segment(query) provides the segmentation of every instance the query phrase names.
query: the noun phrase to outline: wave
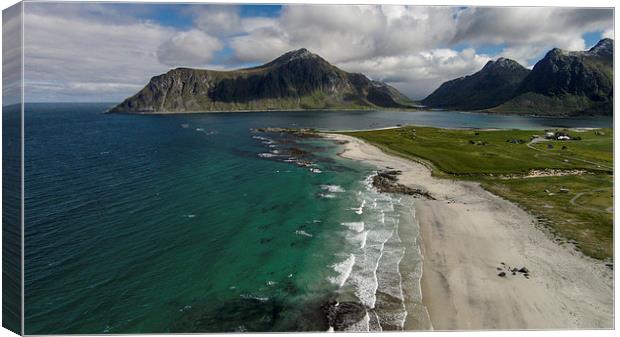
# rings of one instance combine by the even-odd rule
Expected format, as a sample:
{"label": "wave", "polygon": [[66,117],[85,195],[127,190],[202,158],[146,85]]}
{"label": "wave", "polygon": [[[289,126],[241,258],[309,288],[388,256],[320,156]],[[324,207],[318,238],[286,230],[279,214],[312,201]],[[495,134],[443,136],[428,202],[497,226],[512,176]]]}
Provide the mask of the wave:
{"label": "wave", "polygon": [[361,215],[363,214],[363,210],[365,206],[366,202],[366,200],[364,199],[361,204],[360,207],[356,208],[351,208],[351,210],[354,210],[356,214]]}
{"label": "wave", "polygon": [[339,286],[339,288],[342,288],[349,277],[352,271],[356,259],[354,254],[350,254],[348,258],[341,262],[335,264],[331,267],[340,274],[336,277],[331,277],[329,278],[331,282]]}
{"label": "wave", "polygon": [[261,297],[253,295],[247,294],[241,294],[240,297],[246,299],[258,300],[260,302],[267,302],[269,299],[269,297]]}
{"label": "wave", "polygon": [[259,153],[258,156],[264,158],[270,158],[279,156],[277,154],[269,153]]}
{"label": "wave", "polygon": [[360,249],[364,249],[366,245],[368,234],[369,231],[364,231],[362,234],[362,239],[360,245]]}
{"label": "wave", "polygon": [[294,232],[298,235],[306,236],[309,237],[313,237],[313,235],[303,230],[297,230]]}
{"label": "wave", "polygon": [[322,190],[327,190],[328,192],[335,193],[341,193],[345,192],[344,188],[338,185],[331,185],[325,184],[320,186]]}
{"label": "wave", "polygon": [[345,226],[357,232],[361,232],[365,229],[364,228],[365,225],[363,221],[359,221],[361,222],[344,222],[340,224],[344,226]]}
{"label": "wave", "polygon": [[[405,288],[411,283],[418,283],[416,290],[419,290],[419,277],[410,273],[408,264],[406,274],[401,269],[401,264],[409,261],[403,261],[406,250],[421,251],[417,239],[412,242],[409,234],[405,243],[399,236],[401,217],[415,219],[415,214],[406,212],[412,207],[410,198],[381,193],[372,186],[372,174],[362,182],[361,190],[353,192],[360,206],[356,208],[349,208],[360,216],[360,221],[340,223],[349,229],[344,232],[348,243],[344,250],[350,252],[350,257],[337,265],[342,272],[339,280],[331,279],[346,292],[352,291],[361,304],[365,306],[370,317],[352,325],[348,330],[363,331],[402,330],[409,314],[405,302]],[[407,227],[407,231],[416,231],[417,222],[413,221],[412,228]],[[412,268],[421,268],[418,264],[421,260],[414,259]],[[413,275],[416,280],[408,280]],[[343,278],[345,269],[347,275]]]}

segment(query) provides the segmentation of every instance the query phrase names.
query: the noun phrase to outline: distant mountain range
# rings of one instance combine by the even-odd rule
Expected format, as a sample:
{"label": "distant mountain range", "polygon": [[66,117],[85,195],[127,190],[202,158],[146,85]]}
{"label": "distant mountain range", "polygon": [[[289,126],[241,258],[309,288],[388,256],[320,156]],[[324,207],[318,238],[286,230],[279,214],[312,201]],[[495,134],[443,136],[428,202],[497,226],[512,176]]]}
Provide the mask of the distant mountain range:
{"label": "distant mountain range", "polygon": [[[343,71],[315,54],[303,48],[287,53],[270,62],[260,66],[230,71],[178,68],[152,78],[144,88],[115,107],[109,112],[156,113],[256,110],[416,108],[415,103],[394,88],[382,82],[371,80],[362,74]],[[515,61],[505,58],[490,61],[479,71],[472,75],[451,80],[444,83],[421,102],[425,107],[474,111],[480,110],[507,114],[566,115],[593,114],[611,115],[613,111],[613,39],[603,39],[589,50],[577,52],[552,49],[530,71]]]}
{"label": "distant mountain range", "polygon": [[137,93],[110,110],[110,112],[152,113],[181,112],[288,109],[353,109],[376,108],[408,108],[413,103],[404,95],[394,88],[384,83],[370,80],[362,74],[346,72],[332,65],[321,57],[303,48],[285,54],[272,61],[261,66],[231,71],[224,71],[178,68],[161,75],[153,77],[147,85]]}
{"label": "distant mountain range", "polygon": [[523,67],[513,60],[503,58],[489,62],[478,72],[472,75],[452,80],[444,83],[421,102],[426,107],[465,110],[483,110],[494,112],[516,114],[561,115],[596,114],[613,115],[613,39],[603,39],[589,50],[578,52],[553,49],[546,54],[544,58],[537,62],[531,71]]}

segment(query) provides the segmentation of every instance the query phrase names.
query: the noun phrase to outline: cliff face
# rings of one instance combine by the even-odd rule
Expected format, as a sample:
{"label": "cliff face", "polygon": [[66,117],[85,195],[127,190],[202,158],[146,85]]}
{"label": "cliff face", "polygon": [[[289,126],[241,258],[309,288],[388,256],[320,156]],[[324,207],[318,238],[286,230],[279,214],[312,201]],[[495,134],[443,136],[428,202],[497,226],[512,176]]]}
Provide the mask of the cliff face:
{"label": "cliff face", "polygon": [[529,71],[513,61],[501,58],[494,62],[490,62],[480,71],[472,75],[446,82],[421,102],[427,106],[441,108],[452,108],[464,110],[480,110],[485,109],[491,112],[522,114],[553,115],[605,114],[610,116],[613,112],[613,39],[603,39],[588,51],[566,51],[555,48],[550,51]]}
{"label": "cliff face", "polygon": [[409,100],[395,89],[383,83],[369,80],[365,75],[346,72],[330,64],[319,56],[303,48],[285,54],[274,60],[261,66],[233,71],[218,71],[183,68],[178,68],[152,78],[146,87],[111,110],[111,112],[133,112],[137,113],[254,110],[282,109],[365,108],[381,107],[398,108],[408,106]]}

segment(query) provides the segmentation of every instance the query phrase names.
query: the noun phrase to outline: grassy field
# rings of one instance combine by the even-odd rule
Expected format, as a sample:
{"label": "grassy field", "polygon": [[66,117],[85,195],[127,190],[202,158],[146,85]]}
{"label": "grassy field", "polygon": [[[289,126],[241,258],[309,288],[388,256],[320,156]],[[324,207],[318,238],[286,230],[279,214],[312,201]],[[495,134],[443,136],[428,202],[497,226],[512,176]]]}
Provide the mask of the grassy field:
{"label": "grassy field", "polygon": [[[373,131],[355,132],[349,134],[363,139],[406,156],[421,158],[430,161],[441,171],[452,174],[518,174],[526,173],[533,169],[584,169],[609,173],[612,161],[613,131],[605,128],[602,135],[596,135],[594,131],[570,133],[583,138],[579,141],[558,141],[544,142],[531,145],[542,151],[537,151],[527,146],[533,135],[544,136],[544,130],[533,131],[515,130],[487,131],[442,129],[423,127],[403,127],[405,128]],[[594,164],[572,159],[571,155],[577,159],[591,159]],[[547,151],[546,144],[552,144],[554,148]],[[567,146],[566,150],[561,150],[562,146]]]}
{"label": "grassy field", "polygon": [[[543,140],[530,141],[537,136],[544,137],[545,130],[494,130],[490,131],[442,129],[422,127],[405,127],[396,129],[346,133],[370,142],[387,151],[412,159],[430,163],[436,176],[449,176],[478,181],[487,189],[494,193],[517,203],[538,217],[539,221],[556,234],[560,243],[571,242],[586,254],[599,259],[610,259],[613,253],[613,129],[591,130],[580,132],[569,130],[570,135],[582,139],[569,141]],[[568,170],[585,170],[585,174],[577,175],[542,177],[524,177],[531,171],[545,169]]]}

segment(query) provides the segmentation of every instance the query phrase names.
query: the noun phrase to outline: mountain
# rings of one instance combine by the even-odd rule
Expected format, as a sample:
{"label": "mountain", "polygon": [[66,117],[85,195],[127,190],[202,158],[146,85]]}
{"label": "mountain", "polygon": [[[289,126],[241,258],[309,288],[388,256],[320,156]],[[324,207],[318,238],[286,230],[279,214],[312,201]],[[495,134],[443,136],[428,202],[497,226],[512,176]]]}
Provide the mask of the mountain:
{"label": "mountain", "polygon": [[548,52],[543,59],[537,62],[530,73],[521,84],[516,97],[491,110],[502,112],[515,113],[527,113],[553,115],[598,114],[613,115],[613,39],[603,39],[589,50],[580,52],[566,51],[555,48]]}
{"label": "mountain", "polygon": [[109,112],[122,112],[145,113],[251,110],[287,109],[331,109],[386,108],[407,108],[411,102],[407,97],[394,88],[384,83],[370,80],[362,74],[346,72],[332,65],[321,57],[303,48],[287,53],[268,63],[257,67],[228,71],[222,71],[182,68],[173,69],[166,73],[152,78],[144,88],[115,107]]}
{"label": "mountain", "polygon": [[480,110],[494,107],[514,97],[523,79],[528,75],[530,71],[514,61],[506,58],[500,58],[495,61],[490,61],[479,71],[472,75],[455,79],[444,83],[421,102],[423,105],[436,108],[467,110]]}
{"label": "mountain", "polygon": [[554,115],[602,114],[611,115],[613,111],[613,39],[603,39],[588,51],[566,51],[556,48],[550,51],[529,71],[514,61],[501,58],[494,62],[490,62],[480,71],[472,75],[443,83],[439,88],[421,102],[425,105],[434,108],[450,108],[464,110],[485,110],[492,112],[519,114]]}

